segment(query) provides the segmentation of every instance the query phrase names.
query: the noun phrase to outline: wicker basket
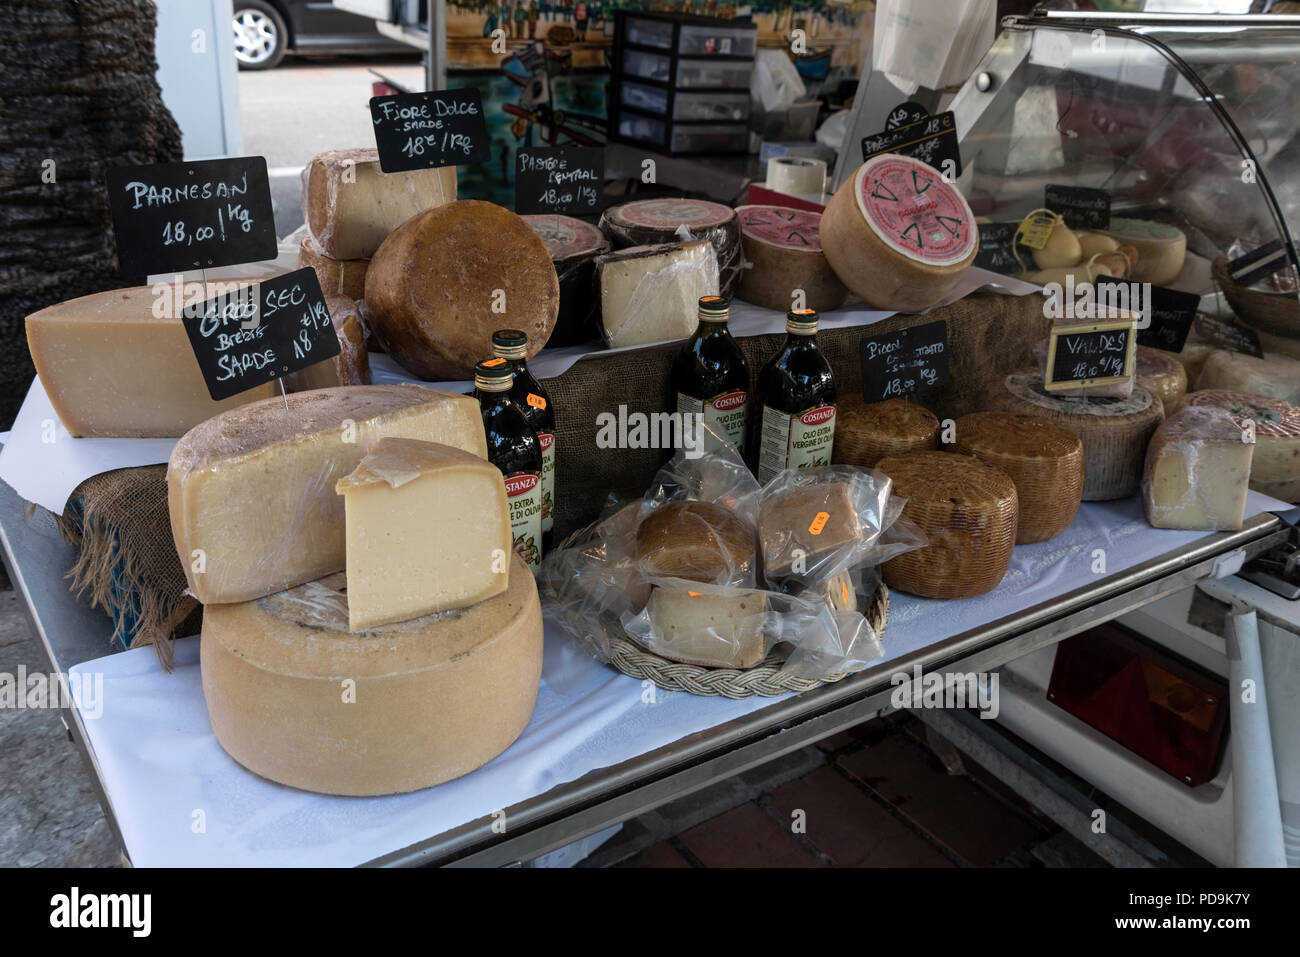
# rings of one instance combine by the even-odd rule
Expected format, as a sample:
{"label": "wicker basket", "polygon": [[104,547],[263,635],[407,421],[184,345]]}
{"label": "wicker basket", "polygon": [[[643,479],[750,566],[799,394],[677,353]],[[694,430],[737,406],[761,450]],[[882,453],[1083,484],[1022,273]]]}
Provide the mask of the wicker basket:
{"label": "wicker basket", "polygon": [[1274,336],[1292,339],[1300,338],[1300,300],[1295,293],[1271,292],[1253,289],[1237,284],[1228,273],[1226,256],[1219,256],[1212,265],[1212,274],[1235,313],[1250,326]]}

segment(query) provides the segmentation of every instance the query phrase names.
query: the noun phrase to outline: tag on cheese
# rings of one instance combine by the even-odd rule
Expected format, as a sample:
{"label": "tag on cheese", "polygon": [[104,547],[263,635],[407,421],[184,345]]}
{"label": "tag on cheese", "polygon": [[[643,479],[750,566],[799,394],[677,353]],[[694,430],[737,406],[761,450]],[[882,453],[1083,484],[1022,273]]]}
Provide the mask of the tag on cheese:
{"label": "tag on cheese", "polygon": [[425,788],[468,773],[504,751],[526,727],[536,702],[542,662],[543,624],[535,582],[519,559],[514,557],[507,590],[501,595],[459,610],[432,615],[357,634],[348,630],[349,609],[341,574],[254,601],[205,607],[200,648],[203,692],[214,733],[227,753],[250,771],[283,784],[316,792],[345,795],[381,795]]}
{"label": "tag on cheese", "polygon": [[652,652],[670,660],[707,667],[748,668],[758,664],[765,656],[764,623],[767,607],[767,597],[764,591],[749,591],[723,595],[673,588],[655,588],[646,607],[651,627],[649,645]]}
{"label": "tag on cheese", "polygon": [[365,277],[370,262],[369,258],[350,260],[339,260],[328,257],[319,252],[311,236],[306,235],[300,245],[298,266],[314,268],[322,290],[327,297],[338,296],[354,301],[363,298]]}
{"label": "tag on cheese", "polygon": [[180,316],[185,304],[202,302],[256,280],[234,280],[133,287],[92,294],[44,308],[26,318],[27,342],[37,373],[64,427],[74,437],[173,438],[217,414],[278,393],[277,385],[268,382],[220,401],[212,400]]}
{"label": "tag on cheese", "polygon": [[342,570],[345,566],[344,500],[335,493],[335,483],[352,471],[380,438],[391,436],[438,442],[486,457],[486,442],[477,401],[472,398],[409,384],[324,389],[265,400],[216,416],[188,432],[174,447],[168,467],[168,504],[174,541],[192,594],[203,604],[249,601]]}
{"label": "tag on cheese", "polygon": [[335,490],[345,497],[349,628],[356,631],[469,605],[505,592],[513,536],[500,471],[489,462],[467,451],[413,439],[381,438],[353,472],[338,482]]}
{"label": "tag on cheese", "polygon": [[696,328],[699,298],[718,295],[718,269],[714,249],[707,241],[630,248],[596,258],[599,318],[602,336],[609,347],[618,348],[688,338]]}
{"label": "tag on cheese", "polygon": [[1236,392],[1212,390],[1188,393],[1185,407],[1211,406],[1221,408],[1230,413],[1238,423],[1254,432],[1256,444],[1251,466],[1250,481],[1251,488],[1289,503],[1300,503],[1300,408],[1282,400]]}
{"label": "tag on cheese", "polygon": [[740,224],[745,264],[741,274],[738,294],[744,301],[786,313],[795,307],[794,290],[802,290],[805,299],[796,306],[824,312],[839,308],[848,296],[848,290],[835,274],[823,253],[820,237],[820,214],[812,211],[766,205],[739,206],[736,211]]}
{"label": "tag on cheese", "polygon": [[316,156],[304,171],[302,197],[304,216],[319,253],[335,260],[355,260],[371,257],[390,233],[418,213],[456,200],[456,168],[447,167],[386,174],[381,171],[377,148],[329,150]]}
{"label": "tag on cheese", "polygon": [[1188,407],[1162,424],[1153,438],[1148,451],[1143,486],[1143,499],[1148,521],[1153,527],[1192,530],[1239,530],[1242,526],[1255,444],[1249,431],[1236,422],[1227,410],[1213,406]]}

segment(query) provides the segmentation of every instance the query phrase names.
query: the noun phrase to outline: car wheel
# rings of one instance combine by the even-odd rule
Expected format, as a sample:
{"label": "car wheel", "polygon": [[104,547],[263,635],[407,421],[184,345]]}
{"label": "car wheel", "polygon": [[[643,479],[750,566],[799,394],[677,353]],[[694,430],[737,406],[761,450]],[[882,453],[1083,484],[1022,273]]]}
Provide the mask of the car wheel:
{"label": "car wheel", "polygon": [[235,0],[233,11],[234,48],[238,66],[242,69],[256,70],[273,68],[280,63],[286,52],[288,33],[284,20],[275,8],[263,0]]}

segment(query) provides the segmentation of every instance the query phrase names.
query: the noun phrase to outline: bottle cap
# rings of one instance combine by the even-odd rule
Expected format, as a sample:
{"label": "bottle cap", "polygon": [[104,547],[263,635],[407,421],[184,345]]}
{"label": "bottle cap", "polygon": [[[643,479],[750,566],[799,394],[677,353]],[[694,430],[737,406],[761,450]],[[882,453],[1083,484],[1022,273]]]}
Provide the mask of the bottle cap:
{"label": "bottle cap", "polygon": [[506,392],[510,390],[513,384],[514,375],[513,368],[505,357],[498,357],[480,362],[476,365],[474,378],[476,389],[487,392]]}
{"label": "bottle cap", "polygon": [[705,321],[718,322],[726,322],[729,316],[730,300],[725,297],[717,296],[705,296],[698,299],[698,318]]}
{"label": "bottle cap", "polygon": [[515,329],[496,330],[492,336],[493,353],[496,357],[511,359],[527,359],[527,336],[525,332]]}
{"label": "bottle cap", "polygon": [[817,311],[812,309],[791,310],[787,315],[787,332],[798,335],[811,335],[817,332],[819,320],[819,315]]}

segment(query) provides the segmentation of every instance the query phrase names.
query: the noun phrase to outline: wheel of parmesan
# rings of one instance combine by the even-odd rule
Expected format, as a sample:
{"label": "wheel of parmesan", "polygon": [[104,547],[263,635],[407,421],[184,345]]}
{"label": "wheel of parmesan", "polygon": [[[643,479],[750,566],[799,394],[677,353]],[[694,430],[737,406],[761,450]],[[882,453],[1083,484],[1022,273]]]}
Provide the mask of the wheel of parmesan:
{"label": "wheel of parmesan", "polygon": [[410,373],[428,380],[470,379],[475,363],[492,356],[491,333],[505,327],[523,330],[528,335],[528,358],[532,357],[548,342],[559,310],[559,288],[556,272],[544,243],[523,219],[501,206],[465,199],[416,214],[389,235],[372,257],[365,284],[366,315],[386,351]]}
{"label": "wheel of parmesan", "polygon": [[521,734],[533,711],[540,680],[543,626],[536,586],[526,566],[515,557],[506,593],[472,606],[355,633],[349,632],[345,574],[341,573],[251,602],[205,606],[201,642],[202,684],[213,730],[222,747],[240,764],[265,778],[310,791],[344,795],[378,795],[419,790],[468,773],[506,749]]}
{"label": "wheel of parmesan", "polygon": [[1300,408],[1283,400],[1243,393],[1213,390],[1191,392],[1186,398],[1186,406],[1213,406],[1225,409],[1243,425],[1253,421],[1256,441],[1250,474],[1250,488],[1289,503],[1300,503]]}
{"label": "wheel of parmesan", "polygon": [[1026,544],[1049,540],[1064,531],[1074,519],[1080,505],[1084,483],[1084,458],[1082,442],[1076,435],[1039,417],[995,412],[976,412],[956,420],[956,440],[950,450],[972,456],[1007,473],[1015,483],[1019,507],[1019,519],[1016,544]]}
{"label": "wheel of parmesan", "polygon": [[803,306],[822,312],[839,308],[848,296],[848,290],[832,270],[822,251],[819,231],[821,216],[817,212],[769,205],[748,205],[737,208],[745,262],[738,290],[741,299],[759,306],[784,312],[793,308],[794,290],[801,289],[804,293]]}
{"label": "wheel of parmesan", "polygon": [[1261,358],[1220,348],[1208,355],[1195,382],[1196,391],[1224,391],[1266,396],[1292,403],[1300,403],[1300,361],[1287,356],[1267,355]]}
{"label": "wheel of parmesan", "polygon": [[708,201],[682,198],[659,198],[636,201],[612,207],[601,214],[600,227],[617,249],[696,240],[708,240],[714,248],[717,258],[721,296],[733,296],[741,274],[741,231],[736,211],[725,205]]}
{"label": "wheel of parmesan", "polygon": [[1188,386],[1188,378],[1184,366],[1172,355],[1157,349],[1138,345],[1136,351],[1136,384],[1144,386],[1161,400],[1166,416],[1170,415],[1180,407]]}
{"label": "wheel of parmesan", "polygon": [[822,216],[820,234],[823,251],[835,274],[853,292],[878,309],[913,313],[931,307],[950,292],[973,262],[978,249],[978,232],[967,200],[932,167],[911,158],[886,153],[868,160],[837,190]]}
{"label": "wheel of parmesan", "polygon": [[911,400],[893,399],[867,404],[859,394],[839,397],[837,409],[833,462],[873,469],[881,458],[906,452],[936,449],[940,420],[925,408]]}
{"label": "wheel of parmesan", "polygon": [[1135,385],[1132,394],[1125,398],[1064,397],[1049,394],[1042,389],[1042,376],[1034,370],[1010,374],[991,386],[982,404],[985,411],[1003,411],[1042,418],[1075,434],[1082,441],[1084,457],[1083,501],[1100,501],[1128,497],[1139,489],[1148,441],[1164,417],[1160,400],[1143,386]]}
{"label": "wheel of parmesan", "polygon": [[924,451],[884,457],[876,467],[893,481],[893,493],[907,500],[903,513],[920,527],[930,542],[925,547],[905,553],[884,563],[883,572],[887,586],[924,597],[947,599],[973,597],[997,588],[1009,566],[1017,535],[1018,507],[1016,487],[1011,477],[999,469],[968,456],[938,451]]}

